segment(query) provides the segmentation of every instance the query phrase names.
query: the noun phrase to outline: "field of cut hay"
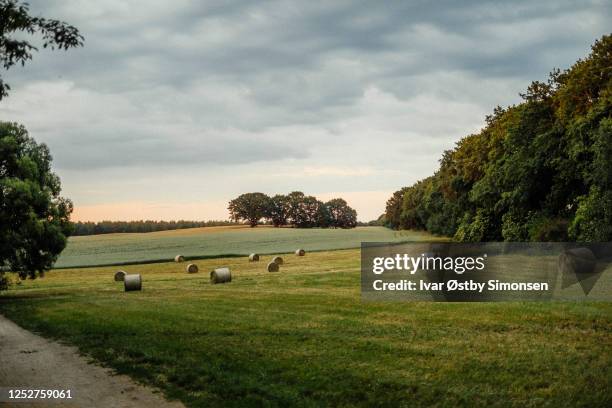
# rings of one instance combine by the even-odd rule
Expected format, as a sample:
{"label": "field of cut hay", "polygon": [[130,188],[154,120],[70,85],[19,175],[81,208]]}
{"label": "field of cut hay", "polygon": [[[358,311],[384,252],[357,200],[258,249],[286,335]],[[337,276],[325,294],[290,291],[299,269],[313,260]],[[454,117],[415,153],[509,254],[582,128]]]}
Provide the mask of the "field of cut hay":
{"label": "field of cut hay", "polygon": [[359,247],[362,241],[405,242],[441,239],[424,232],[410,231],[394,231],[381,227],[360,227],[352,229],[309,229],[277,228],[262,226],[255,228],[239,226],[223,226],[188,229],[150,233],[112,234],[72,237],[56,264],[58,268],[69,267],[114,265],[171,260],[178,254],[188,258],[199,257],[214,257],[238,255],[248,255],[254,252],[261,254],[292,252],[301,247],[308,252],[312,251],[353,248]]}
{"label": "field of cut hay", "polygon": [[[0,308],[4,314],[26,328],[77,346],[82,352],[138,380],[161,388],[167,397],[179,399],[190,407],[233,406],[405,406],[496,406],[607,407],[612,403],[612,303],[369,303],[360,301],[359,249],[310,253],[303,257],[285,253],[280,272],[270,273],[265,269],[272,256],[262,254],[260,262],[249,262],[248,257],[195,260],[201,272],[188,274],[183,263],[173,262],[122,266],[128,274],[142,274],[143,291],[123,292],[123,282],[114,282],[115,267],[53,270],[43,279],[21,283],[0,296]],[[211,286],[208,272],[217,267],[230,267],[232,282]]]}

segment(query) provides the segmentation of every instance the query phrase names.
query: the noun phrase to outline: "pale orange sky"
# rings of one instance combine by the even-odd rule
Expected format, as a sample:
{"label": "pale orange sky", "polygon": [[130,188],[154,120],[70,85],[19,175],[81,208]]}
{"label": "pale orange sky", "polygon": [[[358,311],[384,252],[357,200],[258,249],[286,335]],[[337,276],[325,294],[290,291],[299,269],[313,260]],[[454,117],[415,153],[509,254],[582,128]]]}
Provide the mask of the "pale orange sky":
{"label": "pale orange sky", "polygon": [[[200,202],[162,202],[130,201],[114,203],[90,205],[80,205],[76,202],[72,221],[131,220],[149,219],[158,220],[176,220],[180,219],[191,220],[224,220],[229,218],[227,208],[228,200],[223,200]],[[393,191],[366,191],[364,192],[348,192],[313,194],[319,199],[325,201],[338,197],[344,198],[358,213],[359,221],[368,221],[376,218],[384,212],[384,206]]]}

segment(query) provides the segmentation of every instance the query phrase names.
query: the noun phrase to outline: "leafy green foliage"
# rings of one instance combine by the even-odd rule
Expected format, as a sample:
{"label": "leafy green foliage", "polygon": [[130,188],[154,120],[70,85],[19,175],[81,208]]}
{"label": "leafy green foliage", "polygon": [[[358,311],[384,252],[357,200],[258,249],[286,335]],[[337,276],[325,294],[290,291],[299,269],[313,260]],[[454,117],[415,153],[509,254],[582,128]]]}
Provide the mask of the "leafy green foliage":
{"label": "leafy green foliage", "polygon": [[579,241],[609,241],[612,234],[612,190],[602,191],[597,187],[593,187],[589,195],[580,197],[578,201],[578,206],[575,217],[572,222],[570,228],[570,233],[571,237]]}
{"label": "leafy green foliage", "polygon": [[425,229],[435,234],[450,235],[461,241],[484,241],[495,240],[518,241],[561,241],[569,239],[585,241],[607,241],[612,239],[612,68],[612,35],[605,35],[594,44],[590,55],[565,71],[553,70],[547,82],[534,81],[522,95],[524,102],[505,109],[498,107],[486,119],[486,127],[477,134],[468,136],[459,141],[453,150],[445,152],[440,162],[440,168],[434,175],[396,192],[387,203],[386,218],[388,226],[395,228]]}
{"label": "leafy green foliage", "polygon": [[294,191],[287,195],[287,207],[286,212],[288,218],[293,225],[296,225],[303,216],[302,211],[302,203],[305,198],[304,192]]}
{"label": "leafy green foliage", "polygon": [[339,197],[326,202],[324,208],[328,211],[329,226],[336,228],[352,228],[356,226],[357,220],[357,214],[355,210],[348,206],[347,202]]}
{"label": "leafy green foliage", "polygon": [[[25,62],[32,59],[32,51],[38,51],[36,47],[29,42],[21,39],[23,32],[30,35],[41,34],[43,48],[60,49],[66,49],[82,45],[83,39],[76,28],[60,21],[30,16],[28,4],[13,0],[0,0],[0,64],[7,70],[16,64],[25,65]],[[8,95],[9,86],[0,77],[0,100]],[[19,39],[11,37],[13,33],[18,34]]]}
{"label": "leafy green foliage", "polygon": [[287,224],[288,214],[288,206],[289,200],[287,196],[278,194],[272,197],[270,201],[266,216],[272,223],[276,227],[282,226]]}
{"label": "leafy green foliage", "polygon": [[256,226],[263,217],[276,227],[287,225],[292,225],[298,228],[311,228],[315,227],[326,228],[354,228],[357,224],[357,212],[349,206],[346,201],[340,198],[333,199],[326,203],[321,202],[313,196],[306,196],[303,192],[295,191],[287,195],[276,195],[271,198],[261,193],[252,193],[244,194],[230,202],[229,208],[231,216],[235,221],[248,220],[252,226]]}
{"label": "leafy green foliage", "polygon": [[270,205],[270,198],[262,193],[256,192],[243,194],[235,199],[230,201],[228,208],[231,219],[237,222],[243,220],[248,221],[251,227],[257,226],[259,222],[268,212],[268,208]]}
{"label": "leafy green foliage", "polygon": [[293,225],[299,228],[310,228],[318,226],[319,216],[323,204],[314,197],[312,196],[302,196],[301,200],[297,203],[293,202],[292,211],[292,219],[291,221]]}
{"label": "leafy green foliage", "polygon": [[386,206],[385,216],[386,226],[397,229],[401,227],[400,218],[402,211],[402,202],[404,194],[408,189],[408,187],[399,190],[394,193],[391,198],[387,201]]}
{"label": "leafy green foliage", "polygon": [[7,270],[18,272],[21,278],[32,278],[50,268],[66,245],[67,237],[71,231],[69,217],[72,210],[72,203],[68,200],[60,197],[60,180],[51,170],[51,156],[46,145],[36,143],[28,134],[24,127],[16,124],[0,122],[0,289],[7,284],[1,275]]}

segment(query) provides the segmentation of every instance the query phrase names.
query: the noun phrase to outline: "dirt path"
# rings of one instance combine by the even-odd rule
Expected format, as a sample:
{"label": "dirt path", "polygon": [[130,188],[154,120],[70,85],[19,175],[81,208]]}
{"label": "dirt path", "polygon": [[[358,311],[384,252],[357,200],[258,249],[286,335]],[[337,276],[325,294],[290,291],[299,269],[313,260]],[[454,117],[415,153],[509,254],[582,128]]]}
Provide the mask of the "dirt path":
{"label": "dirt path", "polygon": [[18,408],[33,407],[127,407],[183,407],[183,403],[166,401],[161,394],[154,393],[152,389],[137,384],[126,375],[113,375],[112,371],[96,365],[88,363],[86,359],[78,354],[76,348],[66,346],[50,341],[23,329],[0,314],[0,388],[61,389],[72,389],[73,399],[68,402],[24,402],[14,403],[0,402],[0,407],[10,406]]}

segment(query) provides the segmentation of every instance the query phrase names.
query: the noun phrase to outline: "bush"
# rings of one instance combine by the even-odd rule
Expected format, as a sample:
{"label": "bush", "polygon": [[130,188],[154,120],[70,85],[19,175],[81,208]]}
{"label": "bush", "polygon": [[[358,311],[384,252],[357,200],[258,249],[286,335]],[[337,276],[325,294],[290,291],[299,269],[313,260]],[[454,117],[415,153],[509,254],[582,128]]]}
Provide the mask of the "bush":
{"label": "bush", "polygon": [[551,218],[540,216],[530,221],[528,229],[529,231],[529,239],[532,241],[544,241],[561,242],[568,241],[568,227],[569,223],[568,220],[559,218]]}
{"label": "bush", "polygon": [[574,218],[569,227],[569,237],[574,240],[584,242],[606,242],[612,240],[612,191],[601,191],[598,187],[593,187],[588,196],[580,197],[578,201],[578,207]]}
{"label": "bush", "polygon": [[457,240],[463,242],[481,242],[493,240],[492,226],[494,225],[491,215],[482,209],[479,209],[474,217],[467,215],[463,218],[454,237]]}
{"label": "bush", "polygon": [[512,213],[506,213],[502,218],[502,236],[504,241],[515,242],[521,242],[528,241],[529,237],[529,229],[525,219],[524,218]]}

